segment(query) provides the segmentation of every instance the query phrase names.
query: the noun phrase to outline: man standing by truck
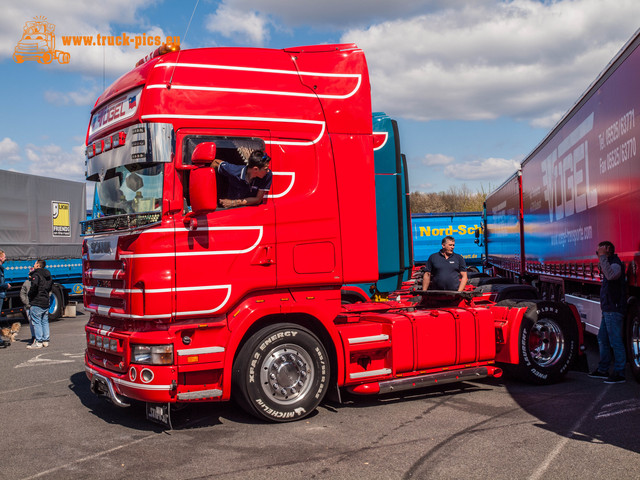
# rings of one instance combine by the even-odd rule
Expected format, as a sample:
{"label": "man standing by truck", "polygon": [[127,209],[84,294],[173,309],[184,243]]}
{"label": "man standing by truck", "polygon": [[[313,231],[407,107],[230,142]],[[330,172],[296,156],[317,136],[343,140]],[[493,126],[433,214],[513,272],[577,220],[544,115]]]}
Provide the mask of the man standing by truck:
{"label": "man standing by truck", "polygon": [[[596,253],[599,259],[599,268],[603,275],[600,296],[602,319],[598,334],[598,339],[600,359],[597,369],[589,375],[593,378],[606,378],[605,383],[612,384],[625,382],[625,349],[622,337],[622,332],[627,303],[626,292],[626,284],[624,266],[616,254],[614,245],[607,240],[599,243]],[[609,376],[608,371],[613,361],[613,372]],[[613,349],[613,359],[611,354]]]}
{"label": "man standing by truck", "polygon": [[48,347],[50,338],[48,317],[49,309],[49,295],[52,289],[53,282],[51,274],[46,268],[46,262],[39,258],[35,263],[33,272],[30,274],[31,284],[29,292],[29,298],[31,306],[30,311],[30,315],[33,325],[35,336],[35,341],[26,348],[33,349],[38,349],[44,347]]}
{"label": "man standing by truck", "polygon": [[463,291],[467,283],[467,268],[464,258],[460,255],[453,252],[455,245],[455,239],[451,236],[445,236],[442,241],[442,249],[431,255],[422,269],[423,273],[423,286],[422,288],[425,292],[432,284],[432,288],[438,290],[446,290]]}

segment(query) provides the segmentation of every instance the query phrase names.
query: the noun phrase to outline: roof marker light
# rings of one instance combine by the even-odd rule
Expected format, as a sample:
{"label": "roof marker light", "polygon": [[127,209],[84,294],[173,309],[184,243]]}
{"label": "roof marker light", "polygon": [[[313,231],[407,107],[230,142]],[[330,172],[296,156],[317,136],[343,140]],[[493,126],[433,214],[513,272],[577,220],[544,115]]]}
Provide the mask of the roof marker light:
{"label": "roof marker light", "polygon": [[135,66],[135,68],[145,63],[154,58],[168,53],[175,52],[180,50],[180,44],[167,43],[169,44],[164,44],[159,47],[151,53],[138,61]]}

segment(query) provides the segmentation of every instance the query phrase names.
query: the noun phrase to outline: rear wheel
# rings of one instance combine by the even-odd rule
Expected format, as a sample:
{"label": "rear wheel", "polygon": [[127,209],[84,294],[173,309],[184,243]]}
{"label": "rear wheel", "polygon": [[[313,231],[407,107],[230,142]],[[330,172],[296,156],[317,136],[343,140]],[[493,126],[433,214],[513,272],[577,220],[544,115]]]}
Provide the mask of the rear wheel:
{"label": "rear wheel", "polygon": [[524,381],[539,384],[550,384],[559,381],[568,371],[578,352],[578,334],[577,327],[570,310],[559,303],[541,301],[543,302],[519,302],[517,307],[528,307],[522,321],[518,337],[519,363],[515,370],[516,375]]}
{"label": "rear wheel", "polygon": [[49,321],[54,321],[59,319],[62,315],[63,310],[64,306],[64,297],[61,288],[57,285],[53,285],[52,289],[49,296]]}
{"label": "rear wheel", "polygon": [[629,305],[629,313],[627,317],[625,336],[625,340],[627,351],[628,360],[633,374],[637,381],[640,382],[640,306],[637,301]]}
{"label": "rear wheel", "polygon": [[234,364],[233,373],[234,397],[242,408],[252,415],[262,419],[277,422],[287,422],[301,419],[313,412],[323,398],[327,390],[330,369],[328,356],[322,344],[314,334],[303,327],[292,324],[281,324],[267,327],[254,334],[241,349]]}

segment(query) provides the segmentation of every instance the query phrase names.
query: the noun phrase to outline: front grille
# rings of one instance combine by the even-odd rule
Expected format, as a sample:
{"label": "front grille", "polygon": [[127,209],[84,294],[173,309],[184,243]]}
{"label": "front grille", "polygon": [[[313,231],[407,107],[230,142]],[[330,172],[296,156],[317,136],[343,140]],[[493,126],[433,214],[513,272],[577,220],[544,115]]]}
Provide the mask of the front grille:
{"label": "front grille", "polygon": [[160,222],[161,216],[161,212],[152,212],[148,213],[141,213],[104,217],[94,219],[81,222],[82,228],[82,235],[89,235],[113,231],[124,231],[151,225]]}

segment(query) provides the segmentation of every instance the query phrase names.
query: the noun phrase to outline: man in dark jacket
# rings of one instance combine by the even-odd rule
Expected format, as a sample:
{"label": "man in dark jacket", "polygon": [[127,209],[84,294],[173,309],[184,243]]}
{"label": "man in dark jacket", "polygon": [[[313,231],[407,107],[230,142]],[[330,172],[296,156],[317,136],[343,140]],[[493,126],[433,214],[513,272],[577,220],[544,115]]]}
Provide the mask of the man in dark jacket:
{"label": "man in dark jacket", "polygon": [[37,349],[48,346],[50,338],[48,317],[49,309],[49,295],[52,289],[53,281],[50,273],[46,268],[46,261],[38,259],[34,266],[34,270],[30,273],[31,286],[28,295],[31,307],[30,312],[35,335],[35,341],[26,348]]}
{"label": "man in dark jacket", "polygon": [[[616,254],[614,245],[607,240],[599,243],[596,253],[599,259],[599,267],[603,277],[600,294],[600,299],[602,314],[602,318],[598,334],[598,339],[600,359],[597,369],[589,375],[593,378],[605,378],[605,384],[625,383],[625,366],[626,362],[622,331],[627,304],[625,273],[623,264]],[[613,371],[609,376],[609,369],[613,362]],[[613,359],[611,354],[613,349]]]}

